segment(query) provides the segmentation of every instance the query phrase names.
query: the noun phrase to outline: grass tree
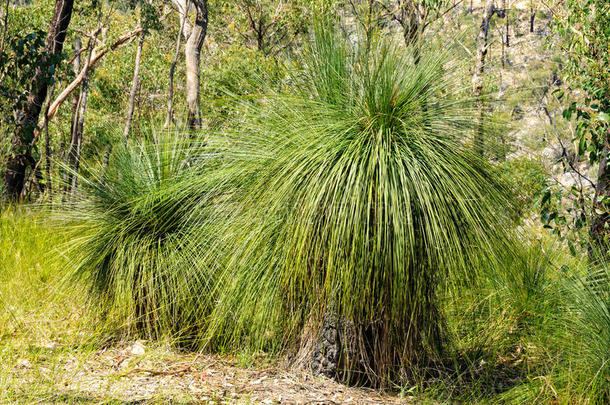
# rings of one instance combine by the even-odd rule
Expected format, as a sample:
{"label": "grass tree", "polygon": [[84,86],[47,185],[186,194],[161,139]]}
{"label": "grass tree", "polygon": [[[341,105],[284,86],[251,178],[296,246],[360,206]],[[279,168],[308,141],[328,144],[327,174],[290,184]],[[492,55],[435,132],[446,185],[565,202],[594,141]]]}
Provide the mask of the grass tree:
{"label": "grass tree", "polygon": [[70,225],[68,229],[71,235],[68,251],[75,277],[87,280],[94,298],[103,305],[104,310],[127,330],[150,337],[167,335],[183,337],[191,333],[209,308],[205,293],[211,287],[212,277],[199,259],[201,248],[210,234],[204,231],[208,212],[202,173],[204,167],[198,147],[180,140],[157,139],[157,143],[126,145],[114,149],[106,168],[100,171],[90,167],[82,174],[74,173],[79,179],[80,186],[73,200],[61,212],[61,219]]}
{"label": "grass tree", "polygon": [[301,68],[294,75],[283,92],[271,92],[255,102],[244,104],[244,123],[238,134],[227,141],[233,161],[228,177],[238,179],[220,231],[231,250],[213,295],[219,299],[207,323],[207,338],[211,345],[245,344],[255,348],[286,350],[308,363],[320,355],[337,377],[347,380],[381,384],[412,379],[419,368],[442,352],[445,335],[440,300],[446,285],[470,279],[476,271],[476,261],[492,252],[501,240],[510,211],[506,189],[491,167],[472,152],[465,139],[473,128],[473,104],[461,97],[452,74],[456,69],[441,52],[423,52],[419,64],[413,64],[409,52],[382,39],[363,46],[330,28],[318,28],[305,52]]}

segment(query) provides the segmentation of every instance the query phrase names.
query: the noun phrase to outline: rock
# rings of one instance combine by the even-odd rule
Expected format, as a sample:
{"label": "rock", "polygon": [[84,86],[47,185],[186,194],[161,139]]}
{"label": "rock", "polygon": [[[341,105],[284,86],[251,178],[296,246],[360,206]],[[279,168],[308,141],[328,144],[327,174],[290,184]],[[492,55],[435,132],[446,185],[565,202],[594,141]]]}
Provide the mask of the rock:
{"label": "rock", "polygon": [[17,364],[18,367],[23,368],[31,368],[32,366],[31,362],[29,360],[25,359],[19,359],[16,364]]}
{"label": "rock", "polygon": [[136,342],[131,346],[130,351],[130,353],[133,355],[141,355],[145,354],[145,346],[140,342]]}

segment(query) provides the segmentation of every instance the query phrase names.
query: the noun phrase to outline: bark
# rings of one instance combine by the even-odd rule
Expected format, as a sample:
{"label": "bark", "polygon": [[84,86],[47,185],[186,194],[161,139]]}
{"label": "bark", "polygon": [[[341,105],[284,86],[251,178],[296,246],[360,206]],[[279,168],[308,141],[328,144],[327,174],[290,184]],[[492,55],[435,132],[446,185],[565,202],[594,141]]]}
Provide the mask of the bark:
{"label": "bark", "polygon": [[[32,92],[28,97],[23,108],[18,114],[19,119],[16,123],[15,133],[12,139],[11,154],[8,160],[4,178],[6,192],[9,198],[18,199],[24,186],[26,170],[32,165],[33,160],[31,154],[33,144],[36,140],[33,134],[37,126],[42,107],[47,95],[49,81],[46,72],[39,68],[35,73],[32,84]],[[54,14],[51,20],[45,44],[45,53],[52,57],[59,55],[62,51],[67,29],[72,15],[73,5],[73,0],[56,0]]]}
{"label": "bark", "polygon": [[176,43],[175,50],[171,66],[170,65],[169,80],[168,103],[166,120],[164,126],[166,129],[172,123],[174,118],[173,109],[174,84],[174,80],[175,68],[176,68],[180,50],[181,45],[181,41],[184,29],[185,18],[181,17],[180,29],[176,39]]}
{"label": "bark", "polygon": [[180,7],[185,11],[183,16],[187,25],[187,35],[185,47],[186,83],[187,123],[189,130],[193,131],[201,129],[200,89],[199,78],[200,80],[200,66],[201,52],[207,31],[208,19],[208,15],[207,0],[194,0],[190,2],[195,12],[195,19],[193,24],[188,19],[188,9],[179,2]]}
{"label": "bark", "polygon": [[68,185],[70,192],[74,192],[77,182],[77,175],[80,165],[80,160],[82,148],[83,133],[88,95],[88,83],[89,77],[86,77],[82,84],[80,92],[77,119],[73,128],[68,153],[68,162],[70,171],[68,178]]}
{"label": "bark", "polygon": [[496,10],[495,5],[493,0],[486,0],[485,6],[482,17],[479,33],[477,39],[477,53],[475,63],[475,70],[472,80],[473,92],[479,111],[479,118],[476,126],[474,142],[475,151],[482,156],[484,151],[483,128],[483,106],[481,100],[483,88],[485,65],[489,45],[488,38],[488,34],[490,21]]}
{"label": "bark", "polygon": [[[78,36],[75,40],[74,48],[74,55],[72,61],[74,77],[78,77],[80,71],[81,59],[81,55],[83,51],[82,46],[81,38]],[[79,94],[72,93],[72,98],[71,102],[72,106],[72,112],[70,136],[71,138],[78,118],[78,108]],[[68,171],[65,165],[62,168],[62,182],[64,189],[67,189],[68,179]],[[62,140],[61,149],[61,160],[67,162],[67,157],[65,148],[66,144],[64,140]],[[46,128],[48,126],[50,105],[47,109],[44,119],[43,124]]]}
{"label": "bark", "polygon": [[2,34],[0,40],[0,57],[1,57],[4,51],[5,43],[6,39],[6,35],[8,28],[8,20],[9,8],[8,10],[10,0],[6,0],[4,5],[5,5],[4,11],[2,19],[3,25],[2,30]]}
{"label": "bark", "polygon": [[145,32],[141,32],[140,38],[136,52],[134,71],[133,79],[129,97],[128,108],[126,123],[123,134],[126,142],[130,132],[134,109],[135,98],[136,96],[139,83],[141,60],[142,49],[144,44],[145,36]]}
{"label": "bark", "polygon": [[86,111],[88,95],[88,83],[90,75],[93,71],[90,63],[94,53],[93,46],[97,40],[97,36],[98,30],[94,36],[90,38],[89,45],[90,51],[84,68],[85,72],[84,79],[81,86],[77,104],[73,118],[71,132],[71,137],[67,155],[68,177],[67,181],[65,185],[65,190],[73,192],[75,190],[77,179],[76,175],[79,169],[83,135],[84,123]]}
{"label": "bark", "polygon": [[506,17],[505,26],[505,44],[507,48],[510,48],[510,36],[509,32],[510,24],[509,15],[508,0],[505,0],[505,19]]}
{"label": "bark", "polygon": [[[44,130],[45,134],[45,147],[46,169],[46,190],[48,194],[50,201],[52,198],[52,190],[51,167],[51,143],[50,136],[48,128],[48,122],[49,121],[45,120]],[[54,85],[50,91],[48,100],[46,104],[45,113],[45,118],[48,114],[49,106],[54,89]]]}

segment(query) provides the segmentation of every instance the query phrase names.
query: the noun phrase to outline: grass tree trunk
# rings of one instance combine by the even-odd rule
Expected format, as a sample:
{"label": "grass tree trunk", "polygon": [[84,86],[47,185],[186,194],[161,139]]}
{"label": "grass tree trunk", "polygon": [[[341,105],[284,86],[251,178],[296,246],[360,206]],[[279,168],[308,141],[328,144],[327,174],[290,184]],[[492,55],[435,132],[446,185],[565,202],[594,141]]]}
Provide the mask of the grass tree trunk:
{"label": "grass tree trunk", "polygon": [[133,116],[135,100],[139,83],[140,73],[141,59],[142,51],[145,39],[145,32],[142,32],[137,47],[135,60],[134,67],[134,71],[131,89],[128,104],[128,108],[126,122],[123,134],[126,142],[128,138],[131,128]]}
{"label": "grass tree trunk", "polygon": [[185,45],[186,85],[187,119],[187,123],[189,130],[197,130],[201,128],[200,89],[200,68],[201,52],[207,31],[208,17],[207,0],[192,0],[192,4],[195,10],[195,20],[191,27],[190,32]]}
{"label": "grass tree trunk", "polygon": [[[27,167],[32,166],[33,160],[31,153],[34,135],[43,104],[47,96],[49,81],[49,69],[38,68],[33,79],[32,92],[28,97],[22,109],[18,115],[19,117],[11,144],[11,153],[8,160],[4,177],[5,188],[8,197],[12,199],[18,199],[24,186]],[[54,14],[50,23],[44,50],[48,58],[54,58],[61,54],[68,26],[72,15],[73,5],[73,0],[56,0]]]}
{"label": "grass tree trunk", "polygon": [[477,39],[477,51],[475,63],[475,71],[472,79],[473,91],[479,113],[478,123],[475,130],[474,145],[475,150],[479,155],[483,155],[484,151],[484,144],[482,123],[483,121],[484,107],[481,99],[483,91],[485,64],[489,46],[488,35],[490,22],[492,17],[496,10],[495,5],[493,0],[486,0],[479,31]]}

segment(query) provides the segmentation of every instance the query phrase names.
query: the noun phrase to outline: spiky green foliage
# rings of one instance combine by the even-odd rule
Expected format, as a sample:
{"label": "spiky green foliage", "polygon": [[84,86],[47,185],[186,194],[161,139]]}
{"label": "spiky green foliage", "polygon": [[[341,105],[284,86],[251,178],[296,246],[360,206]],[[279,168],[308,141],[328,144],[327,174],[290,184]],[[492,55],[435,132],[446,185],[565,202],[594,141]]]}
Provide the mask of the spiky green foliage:
{"label": "spiky green foliage", "polygon": [[192,333],[197,323],[209,309],[209,292],[212,276],[200,262],[202,247],[209,236],[205,225],[209,212],[202,175],[205,165],[200,155],[201,149],[190,142],[166,137],[153,142],[120,147],[113,152],[106,168],[102,170],[91,170],[92,176],[79,176],[80,189],[73,202],[61,212],[61,218],[69,223],[72,236],[68,251],[75,275],[89,281],[92,291],[109,312],[120,319],[127,328],[153,335],[170,332],[182,334]]}
{"label": "spiky green foliage", "polygon": [[330,28],[318,28],[305,54],[302,70],[296,73],[287,93],[272,92],[244,109],[245,121],[240,133],[231,140],[234,159],[233,177],[241,179],[241,191],[233,194],[233,204],[223,233],[233,249],[216,293],[220,299],[208,323],[208,337],[214,342],[247,344],[257,347],[311,347],[316,342],[324,314],[336,314],[339,319],[342,350],[341,366],[347,372],[364,372],[371,383],[388,382],[411,376],[415,367],[441,350],[443,317],[438,308],[439,293],[449,281],[467,280],[476,270],[472,265],[499,243],[510,208],[505,199],[507,191],[490,166],[474,155],[465,143],[472,128],[470,103],[460,98],[451,75],[455,69],[440,51],[424,54],[416,65],[406,55],[412,54],[384,40],[353,44]]}
{"label": "spiky green foliage", "polygon": [[563,342],[564,349],[569,355],[569,365],[570,375],[576,382],[576,390],[581,399],[591,404],[602,404],[610,402],[610,267],[607,261],[603,260],[601,264],[595,264],[585,277],[570,277],[566,284],[568,309],[564,315],[571,338]]}

